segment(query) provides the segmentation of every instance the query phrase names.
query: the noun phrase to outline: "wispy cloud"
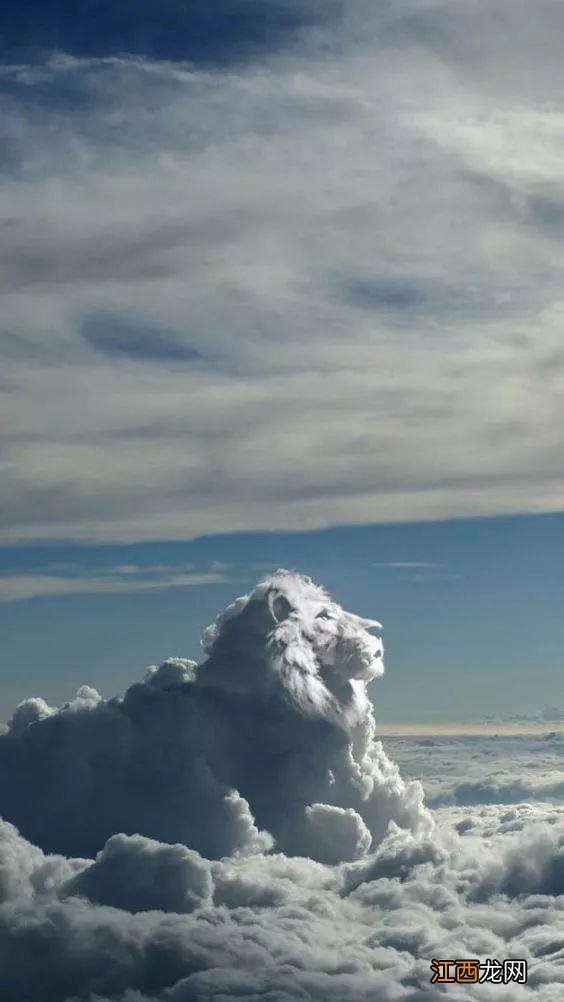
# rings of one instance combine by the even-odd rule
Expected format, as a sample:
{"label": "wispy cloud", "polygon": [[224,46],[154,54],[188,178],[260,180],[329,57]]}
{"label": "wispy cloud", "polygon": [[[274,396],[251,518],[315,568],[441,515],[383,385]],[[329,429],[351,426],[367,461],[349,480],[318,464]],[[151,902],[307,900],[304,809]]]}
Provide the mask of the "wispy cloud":
{"label": "wispy cloud", "polygon": [[194,64],[137,58],[68,58],[2,68],[5,91],[0,269],[3,285],[0,411],[2,429],[3,539],[137,540],[186,538],[208,533],[561,510],[564,488],[561,422],[563,242],[562,111],[555,100],[564,72],[554,40],[563,35],[564,10],[543,0],[526,16],[521,6],[503,4],[503,32],[490,32],[491,5],[481,1],[468,8],[439,1],[431,3],[353,4],[334,35],[325,33],[252,63]]}
{"label": "wispy cloud", "polygon": [[382,562],[374,562],[372,566],[399,572],[402,580],[417,584],[437,583],[458,580],[461,575],[451,570],[444,564],[438,562],[424,561],[386,561]]}
{"label": "wispy cloud", "polygon": [[152,566],[121,565],[96,573],[77,572],[61,566],[54,565],[45,572],[15,573],[0,575],[0,602],[6,602],[45,597],[85,594],[114,594],[220,584],[228,580],[225,571],[213,566],[210,570],[197,570],[180,566],[160,564]]}
{"label": "wispy cloud", "polygon": [[374,562],[372,566],[402,569],[432,569],[441,568],[445,565],[439,563],[420,561],[389,561],[387,562]]}

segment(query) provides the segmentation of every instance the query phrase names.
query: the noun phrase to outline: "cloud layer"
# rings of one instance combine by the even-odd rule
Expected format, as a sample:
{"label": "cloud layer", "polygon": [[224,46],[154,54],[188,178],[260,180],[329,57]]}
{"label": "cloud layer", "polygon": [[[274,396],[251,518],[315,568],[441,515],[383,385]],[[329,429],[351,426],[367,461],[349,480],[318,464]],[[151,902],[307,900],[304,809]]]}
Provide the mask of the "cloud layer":
{"label": "cloud layer", "polygon": [[[152,669],[121,698],[105,702],[86,685],[71,703],[55,710],[36,697],[18,706],[0,745],[0,953],[3,998],[11,1002],[191,1002],[375,1002],[436,1002],[445,996],[430,985],[432,957],[524,958],[529,964],[529,984],[450,986],[456,1001],[557,1002],[564,982],[564,808],[549,804],[487,805],[470,813],[463,806],[442,806],[431,819],[419,783],[405,781],[375,738],[373,713],[365,686],[382,672],[382,642],[368,630],[377,625],[344,612],[308,579],[280,571],[227,608],[205,634],[203,664],[173,658]],[[469,746],[496,770],[532,753],[525,739],[509,738],[495,758],[487,739],[395,742],[407,767],[426,762],[440,784],[469,758]],[[558,741],[543,741],[549,767],[561,752]]]}
{"label": "cloud layer", "polygon": [[131,540],[190,537],[204,533],[561,509],[563,474],[560,430],[562,229],[560,55],[553,44],[563,28],[560,6],[541,0],[532,14],[520,3],[407,2],[352,5],[336,26],[302,32],[291,47],[261,46],[260,57],[214,66],[97,51],[3,64],[4,116],[1,270],[3,280],[0,415],[3,431],[3,539]]}

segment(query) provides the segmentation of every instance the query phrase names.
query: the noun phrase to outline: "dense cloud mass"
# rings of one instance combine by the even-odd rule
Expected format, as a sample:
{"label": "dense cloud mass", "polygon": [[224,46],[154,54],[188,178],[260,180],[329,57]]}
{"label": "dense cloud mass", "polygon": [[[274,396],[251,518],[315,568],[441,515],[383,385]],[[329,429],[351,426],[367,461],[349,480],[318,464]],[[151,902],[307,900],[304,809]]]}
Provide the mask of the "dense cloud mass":
{"label": "dense cloud mass", "polygon": [[[525,958],[529,963],[529,984],[449,986],[452,999],[557,1002],[564,986],[564,808],[550,803],[487,804],[471,812],[459,805],[437,807],[432,821],[419,782],[403,780],[375,737],[374,715],[365,686],[382,672],[382,641],[368,631],[378,625],[346,613],[309,579],[280,570],[230,606],[205,633],[202,664],[175,657],[147,670],[144,681],[107,703],[86,685],[71,702],[56,710],[37,698],[19,705],[0,741],[0,971],[5,1002],[343,1002],[433,1001],[445,997],[429,983],[431,958]],[[488,743],[396,741],[407,773],[425,763],[437,789],[452,787],[458,770],[485,751],[492,775],[510,770],[517,748],[488,750]],[[544,741],[545,764],[555,769],[562,743]]]}
{"label": "dense cloud mass", "polygon": [[384,836],[390,819],[414,831],[428,830],[431,823],[417,781],[406,785],[374,736],[374,719],[365,684],[382,672],[382,642],[367,631],[377,624],[346,613],[308,579],[280,572],[231,605],[206,632],[203,640],[207,656],[201,665],[175,658],[147,671],[144,682],[132,686],[121,699],[103,701],[93,689],[82,687],[73,701],[54,712],[37,698],[20,704],[0,742],[0,804],[3,815],[43,850],[92,856],[116,832],[136,833],[170,842],[182,842],[213,858],[237,852],[261,851],[275,843],[279,850],[332,863],[361,856]]}

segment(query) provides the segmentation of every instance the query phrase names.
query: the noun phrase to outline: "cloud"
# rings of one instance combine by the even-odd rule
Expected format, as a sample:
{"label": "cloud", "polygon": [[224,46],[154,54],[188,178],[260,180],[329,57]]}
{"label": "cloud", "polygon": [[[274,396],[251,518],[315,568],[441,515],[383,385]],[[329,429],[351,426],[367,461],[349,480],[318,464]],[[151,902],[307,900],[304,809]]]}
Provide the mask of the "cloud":
{"label": "cloud", "polygon": [[54,566],[48,573],[33,571],[24,573],[0,575],[0,603],[44,597],[89,594],[115,594],[220,584],[227,580],[224,571],[220,568],[198,571],[189,567],[160,565],[139,567],[125,565],[105,570],[101,573],[88,573],[71,568],[58,569]]}
{"label": "cloud", "polygon": [[525,833],[518,845],[509,847],[498,859],[491,862],[473,892],[474,898],[479,900],[493,894],[503,894],[510,898],[528,894],[550,895],[557,896],[564,895],[564,835],[562,831],[556,831],[540,824],[537,828],[533,825]]}
{"label": "cloud", "polygon": [[423,291],[416,286],[412,286],[391,281],[382,282],[376,277],[363,279],[358,277],[344,284],[342,292],[345,299],[350,303],[361,308],[370,309],[397,310],[417,310],[423,308],[427,301],[427,297]]}
{"label": "cloud", "polygon": [[434,562],[416,561],[390,561],[386,562],[374,562],[372,566],[380,568],[386,568],[402,572],[403,579],[415,584],[425,584],[429,582],[441,582],[458,580],[460,575],[452,572],[447,569],[444,564]]}
{"label": "cloud", "polygon": [[442,793],[430,801],[435,804],[448,803],[469,805],[478,804],[492,804],[519,803],[529,800],[551,800],[564,798],[564,776],[560,776],[551,781],[539,783],[515,778],[508,782],[496,777],[457,784],[451,791]]}
{"label": "cloud", "polygon": [[[205,633],[202,665],[178,657],[154,667],[122,697],[107,701],[84,685],[73,701],[57,709],[36,698],[19,705],[0,744],[0,908],[0,954],[3,998],[10,1002],[187,1002],[239,1000],[243,1002],[440,1002],[430,982],[431,957],[523,958],[529,965],[529,984],[496,986],[496,996],[507,1002],[554,1002],[562,990],[563,808],[551,804],[488,805],[470,815],[463,807],[441,806],[432,821],[417,783],[406,782],[375,737],[374,717],[364,686],[382,672],[381,641],[369,631],[377,625],[344,612],[310,579],[279,571],[231,604]],[[458,769],[495,746],[500,769],[539,748],[549,760],[559,752],[539,739],[436,738],[422,757],[420,741],[390,741],[411,769],[424,764],[444,781],[450,758]],[[452,994],[462,1002],[486,1002],[492,996],[487,985],[470,985]]]}
{"label": "cloud", "polygon": [[118,834],[111,837],[91,865],[77,874],[66,887],[66,893],[87,897],[90,901],[113,906],[134,913],[139,911],[156,910],[180,913],[189,912],[211,899],[212,881],[209,863],[183,845],[164,845],[138,835],[128,836]]}
{"label": "cloud", "polygon": [[[260,851],[274,842],[283,851],[329,862],[362,856],[384,836],[390,819],[415,830],[431,826],[418,783],[405,784],[374,738],[374,719],[365,684],[382,673],[382,642],[367,631],[377,623],[348,614],[308,579],[282,570],[233,603],[203,635],[207,657],[201,665],[174,658],[148,670],[145,681],[131,686],[122,698],[103,701],[94,690],[81,688],[76,699],[54,711],[36,698],[19,705],[4,736],[0,735],[0,812],[27,837],[47,851],[78,855],[94,855],[115,832],[183,843],[208,856]],[[278,777],[275,789],[265,777],[274,770]]]}
{"label": "cloud", "polygon": [[[534,21],[521,3],[459,5],[411,2],[351,5],[336,28],[305,32],[293,46],[262,45],[260,59],[206,64],[123,53],[122,47],[99,57],[95,32],[89,56],[66,55],[1,67],[5,88],[2,271],[5,285],[0,359],[8,392],[0,393],[4,497],[2,539],[13,542],[32,539],[147,540],[236,531],[560,510],[563,478],[559,407],[562,263],[559,239],[561,113],[553,98],[562,67],[553,41],[563,28],[558,6],[542,0]],[[294,5],[289,22],[309,19],[309,5]],[[189,4],[195,22],[212,16]],[[496,16],[504,30],[488,30]]]}
{"label": "cloud", "polygon": [[445,565],[434,562],[412,561],[390,561],[388,562],[375,562],[372,566],[411,570],[416,569],[441,569]]}
{"label": "cloud", "polygon": [[[548,840],[542,823],[522,841],[532,852],[520,865],[529,875],[509,898],[498,886],[500,873],[511,874],[518,847],[505,846],[496,870],[491,848],[477,837],[459,846],[445,832],[436,836],[435,853],[421,852],[412,836],[393,831],[372,860],[374,871],[350,884],[348,870],[276,854],[206,862],[181,846],[168,846],[147,839],[114,837],[95,861],[46,856],[5,823],[0,830],[0,855],[4,880],[0,910],[0,947],[3,959],[3,988],[7,1002],[29,995],[39,1002],[85,997],[126,1002],[238,998],[246,1000],[299,999],[303,1002],[362,1000],[438,999],[429,985],[430,956],[504,956],[509,953],[529,960],[530,987],[509,986],[500,998],[553,1000],[560,990],[559,949],[561,910],[532,859],[557,860],[556,840]],[[481,1000],[489,996],[478,986],[469,986],[461,998]],[[102,870],[115,854],[124,864],[113,875]],[[401,877],[389,866],[397,854]],[[109,897],[114,904],[99,904],[99,898]],[[146,878],[160,874],[161,882]]]}
{"label": "cloud", "polygon": [[128,322],[116,317],[100,316],[86,319],[83,324],[82,334],[86,341],[96,350],[112,356],[141,361],[152,361],[165,363],[176,362],[191,362],[203,358],[198,351],[162,330],[146,328],[142,321]]}
{"label": "cloud", "polygon": [[546,707],[540,711],[540,718],[546,722],[553,722],[564,721],[564,708],[558,707]]}

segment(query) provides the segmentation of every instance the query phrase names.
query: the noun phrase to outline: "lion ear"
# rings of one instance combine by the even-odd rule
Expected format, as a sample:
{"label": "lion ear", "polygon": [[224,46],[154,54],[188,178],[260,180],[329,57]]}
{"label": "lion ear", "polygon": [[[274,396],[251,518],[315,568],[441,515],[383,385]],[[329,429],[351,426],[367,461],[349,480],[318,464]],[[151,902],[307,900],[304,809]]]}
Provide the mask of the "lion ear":
{"label": "lion ear", "polygon": [[272,612],[274,617],[277,622],[281,622],[287,618],[292,610],[292,606],[283,594],[278,594],[273,599],[271,605]]}

